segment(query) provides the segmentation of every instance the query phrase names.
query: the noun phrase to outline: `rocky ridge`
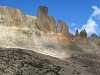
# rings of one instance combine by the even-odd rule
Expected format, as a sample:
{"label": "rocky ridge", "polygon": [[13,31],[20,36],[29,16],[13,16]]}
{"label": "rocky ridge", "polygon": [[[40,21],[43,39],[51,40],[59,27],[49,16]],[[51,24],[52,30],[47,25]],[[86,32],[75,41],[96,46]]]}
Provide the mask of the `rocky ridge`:
{"label": "rocky ridge", "polygon": [[37,14],[37,18],[36,16],[26,15],[22,13],[23,12],[18,9],[16,9],[4,6],[0,6],[0,52],[1,53],[0,60],[0,74],[5,75],[9,75],[7,74],[14,75],[60,75],[99,75],[100,73],[99,69],[100,65],[100,36],[99,38],[96,34],[92,34],[90,38],[87,38],[87,34],[85,29],[83,30],[79,33],[77,28],[75,35],[75,37],[73,34],[69,33],[68,26],[66,23],[61,20],[58,21],[58,26],[57,28],[56,23],[54,17],[50,16],[48,16],[48,8],[45,6],[40,6],[38,9]]}
{"label": "rocky ridge", "polygon": [[22,11],[21,11],[18,9],[16,9],[4,6],[0,6],[0,24],[2,24],[8,26],[25,26],[30,27],[31,25],[32,24],[33,24],[36,18],[36,17],[31,16],[23,14]]}

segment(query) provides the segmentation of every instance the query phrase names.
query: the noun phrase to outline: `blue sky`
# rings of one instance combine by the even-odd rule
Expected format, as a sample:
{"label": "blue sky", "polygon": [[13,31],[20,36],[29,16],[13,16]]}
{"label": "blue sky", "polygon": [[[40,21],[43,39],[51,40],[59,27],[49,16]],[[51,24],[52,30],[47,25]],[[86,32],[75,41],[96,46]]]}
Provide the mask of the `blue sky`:
{"label": "blue sky", "polygon": [[91,35],[89,34],[96,33],[99,37],[100,33],[100,0],[0,0],[0,5],[3,6],[7,6],[20,9],[24,14],[29,14],[33,16],[36,16],[37,10],[38,7],[41,6],[47,6],[48,8],[48,14],[49,16],[53,16],[55,18],[56,22],[57,25],[58,20],[61,20],[67,23],[69,28],[69,31],[74,34],[75,31],[78,27],[79,31],[80,31],[84,29],[86,29],[86,30],[88,34],[89,37]]}

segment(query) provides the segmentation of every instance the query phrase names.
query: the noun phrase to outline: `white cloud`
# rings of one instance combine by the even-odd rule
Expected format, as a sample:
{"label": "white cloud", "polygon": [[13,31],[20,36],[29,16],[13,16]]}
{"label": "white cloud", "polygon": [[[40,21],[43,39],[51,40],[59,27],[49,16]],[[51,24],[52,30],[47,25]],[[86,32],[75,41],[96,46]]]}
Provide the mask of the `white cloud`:
{"label": "white cloud", "polygon": [[75,26],[76,24],[75,23],[71,23],[70,26]]}
{"label": "white cloud", "polygon": [[92,6],[92,7],[94,10],[93,15],[92,13],[91,17],[97,17],[97,19],[100,19],[100,8],[99,8],[96,6]]}
{"label": "white cloud", "polygon": [[[79,31],[79,32],[84,29],[85,29],[89,37],[92,33],[94,33],[99,34],[100,32],[99,25],[98,27],[97,20],[98,20],[100,20],[100,8],[99,8],[96,6],[92,6],[92,7],[94,10],[92,14],[91,14],[89,19],[88,19],[86,24],[82,24],[84,25],[79,29],[79,28],[75,28],[74,32],[76,29],[80,30]],[[96,20],[93,19],[96,18],[98,19]],[[69,31],[73,32],[72,30]]]}
{"label": "white cloud", "polygon": [[82,31],[84,28],[89,35],[93,33],[94,33],[98,34],[98,30],[96,21],[95,21],[91,18],[89,18],[86,25],[85,23],[82,27]]}

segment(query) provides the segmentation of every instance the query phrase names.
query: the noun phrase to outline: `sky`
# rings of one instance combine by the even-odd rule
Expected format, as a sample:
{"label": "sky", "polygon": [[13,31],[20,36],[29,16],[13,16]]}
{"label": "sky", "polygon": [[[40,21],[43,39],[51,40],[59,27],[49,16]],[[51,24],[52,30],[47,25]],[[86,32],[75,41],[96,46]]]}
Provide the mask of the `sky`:
{"label": "sky", "polygon": [[99,37],[100,35],[100,0],[0,0],[0,6],[6,6],[15,8],[19,9],[25,14],[29,14],[33,16],[36,16],[37,10],[39,6],[47,6],[48,8],[48,16],[53,16],[55,19],[57,25],[58,21],[58,20],[62,20],[63,21],[67,24],[69,28],[69,32],[72,32],[70,33],[75,34],[75,30],[78,29],[79,29],[80,32],[81,30],[85,29],[88,35],[89,36],[94,33],[98,35]]}

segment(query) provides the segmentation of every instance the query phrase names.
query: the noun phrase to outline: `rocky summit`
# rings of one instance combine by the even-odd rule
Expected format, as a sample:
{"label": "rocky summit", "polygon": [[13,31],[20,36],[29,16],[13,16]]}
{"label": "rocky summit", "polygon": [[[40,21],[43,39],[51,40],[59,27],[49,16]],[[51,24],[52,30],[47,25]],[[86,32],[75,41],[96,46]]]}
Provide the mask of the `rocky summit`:
{"label": "rocky summit", "polygon": [[86,36],[88,35],[85,29],[79,32],[78,29],[76,30],[75,35],[70,33],[68,27],[67,23],[63,22],[62,20],[58,20],[58,21],[57,25],[53,16],[48,15],[48,7],[44,6],[39,6],[37,10],[37,16],[32,16],[28,14],[24,14],[21,10],[18,9],[5,6],[0,6],[0,75],[100,75],[100,36],[98,36],[94,33],[89,37]]}

